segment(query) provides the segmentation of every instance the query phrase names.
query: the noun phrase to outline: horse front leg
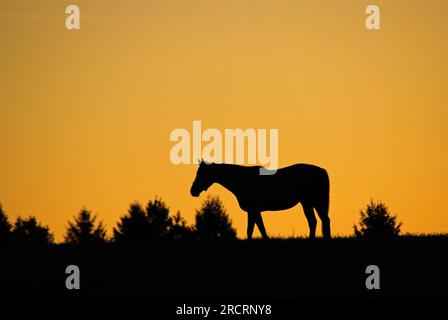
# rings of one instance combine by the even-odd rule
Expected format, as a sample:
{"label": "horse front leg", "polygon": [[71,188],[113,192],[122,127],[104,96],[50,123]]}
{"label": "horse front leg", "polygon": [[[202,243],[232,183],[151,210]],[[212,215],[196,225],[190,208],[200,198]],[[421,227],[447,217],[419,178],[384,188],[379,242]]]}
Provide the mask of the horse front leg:
{"label": "horse front leg", "polygon": [[269,238],[265,229],[265,228],[262,217],[260,212],[256,212],[254,213],[254,217],[255,223],[256,223],[259,230],[264,240],[265,238],[265,240],[269,239]]}
{"label": "horse front leg", "polygon": [[254,229],[255,222],[253,214],[250,212],[247,213],[248,218],[247,233],[247,239],[250,240],[252,239],[252,237]]}

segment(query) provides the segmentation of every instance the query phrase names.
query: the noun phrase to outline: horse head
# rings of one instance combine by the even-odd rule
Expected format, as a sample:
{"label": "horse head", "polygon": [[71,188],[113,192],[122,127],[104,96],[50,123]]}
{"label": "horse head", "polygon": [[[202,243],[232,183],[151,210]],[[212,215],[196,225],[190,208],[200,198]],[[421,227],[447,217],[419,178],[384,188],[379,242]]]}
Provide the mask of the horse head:
{"label": "horse head", "polygon": [[211,171],[210,173],[212,164],[210,164],[200,159],[199,163],[199,167],[197,171],[195,180],[194,181],[190,190],[191,195],[194,197],[198,197],[202,191],[206,191],[214,182],[212,178]]}

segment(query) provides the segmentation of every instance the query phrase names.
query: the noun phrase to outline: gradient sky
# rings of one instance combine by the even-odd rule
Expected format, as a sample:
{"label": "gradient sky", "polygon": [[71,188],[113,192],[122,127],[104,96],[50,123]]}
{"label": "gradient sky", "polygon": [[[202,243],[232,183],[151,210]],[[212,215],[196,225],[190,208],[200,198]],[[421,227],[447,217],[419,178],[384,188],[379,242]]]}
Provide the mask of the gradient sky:
{"label": "gradient sky", "polygon": [[[11,219],[32,214],[54,231],[60,241],[68,220],[84,206],[98,214],[110,230],[133,201],[145,202],[159,194],[174,212],[180,210],[191,224],[204,196],[193,198],[188,194],[197,167],[193,165],[174,166],[170,161],[170,132],[177,127],[191,129],[193,120],[201,120],[203,128],[279,128],[279,166],[302,162],[320,165],[328,170],[331,180],[330,215],[334,234],[349,235],[360,211],[371,198],[384,201],[403,224],[404,232],[448,232],[447,196],[448,168],[448,2],[443,0],[395,1],[206,0],[114,1],[18,1],[0,1],[0,201]],[[300,206],[287,211],[263,213],[269,234],[286,236],[308,234],[306,220]],[[240,237],[245,235],[246,218],[232,194],[220,186],[213,186],[207,193],[221,196]],[[371,32],[364,27],[365,7],[373,2],[381,8],[381,30]],[[65,6],[74,3],[81,9],[81,31],[65,30]]]}

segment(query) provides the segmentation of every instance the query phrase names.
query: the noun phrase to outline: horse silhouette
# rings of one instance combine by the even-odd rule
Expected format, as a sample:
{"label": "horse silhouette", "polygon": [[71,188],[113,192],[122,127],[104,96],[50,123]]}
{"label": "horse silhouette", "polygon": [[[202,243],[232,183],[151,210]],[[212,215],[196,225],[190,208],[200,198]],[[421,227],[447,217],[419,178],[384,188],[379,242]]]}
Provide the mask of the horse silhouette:
{"label": "horse silhouette", "polygon": [[218,183],[233,193],[236,197],[241,209],[247,212],[248,216],[247,237],[251,240],[255,223],[263,238],[268,239],[261,214],[264,211],[275,211],[288,209],[294,207],[300,202],[303,208],[310,230],[309,237],[312,241],[315,237],[317,222],[314,211],[315,209],[322,223],[322,234],[325,239],[331,239],[330,220],[328,215],[329,203],[329,178],[327,172],[322,168],[308,164],[295,164],[284,168],[278,169],[276,173],[271,175],[259,175],[261,166],[252,166],[248,167],[239,165],[207,163],[201,161],[190,191],[192,196],[198,197],[202,191],[206,191],[213,183]]}

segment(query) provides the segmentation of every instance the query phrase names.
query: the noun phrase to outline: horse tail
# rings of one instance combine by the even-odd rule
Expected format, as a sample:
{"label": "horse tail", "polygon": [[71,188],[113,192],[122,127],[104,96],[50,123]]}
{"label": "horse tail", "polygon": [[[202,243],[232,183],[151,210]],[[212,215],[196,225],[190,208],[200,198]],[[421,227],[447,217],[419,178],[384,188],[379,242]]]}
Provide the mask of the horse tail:
{"label": "horse tail", "polygon": [[324,170],[323,185],[323,195],[322,204],[324,212],[324,213],[327,217],[329,212],[330,190],[330,187],[329,176],[326,170]]}

